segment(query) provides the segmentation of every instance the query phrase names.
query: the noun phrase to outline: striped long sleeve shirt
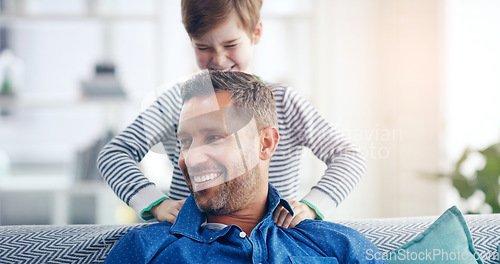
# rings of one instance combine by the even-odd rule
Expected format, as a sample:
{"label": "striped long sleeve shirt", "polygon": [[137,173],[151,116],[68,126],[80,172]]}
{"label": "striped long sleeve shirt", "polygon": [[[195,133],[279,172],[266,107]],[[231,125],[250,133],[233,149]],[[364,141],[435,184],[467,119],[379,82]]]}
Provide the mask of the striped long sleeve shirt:
{"label": "striped long sleeve shirt", "polygon": [[[358,149],[320,115],[309,102],[288,86],[278,85],[270,85],[274,93],[278,117],[279,143],[270,163],[269,180],[285,198],[297,199],[302,148],[308,148],[327,165],[327,169],[319,181],[302,200],[314,209],[320,217],[330,214],[349,194],[365,172],[365,161]],[[149,151],[161,151],[167,155],[174,168],[168,198],[173,199],[183,199],[188,197],[190,193],[178,165],[180,146],[176,136],[178,121],[182,105],[180,95],[181,84],[179,83],[164,92],[123,131],[108,143],[100,153],[97,162],[100,173],[119,198],[134,209],[145,220],[153,218],[149,211],[152,207],[168,197],[145,177],[137,165]]]}

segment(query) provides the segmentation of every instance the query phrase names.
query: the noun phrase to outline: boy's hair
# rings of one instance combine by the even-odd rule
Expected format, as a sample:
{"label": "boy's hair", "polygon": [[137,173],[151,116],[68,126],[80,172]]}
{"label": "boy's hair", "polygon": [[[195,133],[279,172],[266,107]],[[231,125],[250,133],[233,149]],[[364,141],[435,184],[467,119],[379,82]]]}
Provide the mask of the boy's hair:
{"label": "boy's hair", "polygon": [[[259,130],[271,125],[278,128],[276,107],[273,93],[271,89],[265,85],[255,76],[242,72],[234,71],[236,72],[211,71],[205,70],[195,75],[183,84],[181,92],[182,103],[183,105],[193,97],[214,95],[215,93],[229,91],[232,101],[232,105],[236,110],[232,113],[242,116],[250,114],[250,120],[252,115],[255,119],[257,126]],[[246,110],[246,113],[241,112]]]}
{"label": "boy's hair", "polygon": [[190,38],[197,38],[214,29],[222,23],[226,21],[230,14],[234,11],[240,19],[241,27],[246,30],[252,40],[252,35],[260,18],[260,11],[262,4],[262,0],[182,0],[181,4],[182,14],[182,21],[187,32]]}

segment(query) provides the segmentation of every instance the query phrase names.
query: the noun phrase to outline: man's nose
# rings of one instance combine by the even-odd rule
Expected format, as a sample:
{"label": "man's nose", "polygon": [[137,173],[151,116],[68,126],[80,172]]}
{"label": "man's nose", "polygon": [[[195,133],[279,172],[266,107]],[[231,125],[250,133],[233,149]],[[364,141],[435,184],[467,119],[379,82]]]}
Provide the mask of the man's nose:
{"label": "man's nose", "polygon": [[182,154],[184,158],[184,161],[187,167],[194,167],[207,161],[208,159],[207,153],[208,154],[206,145],[199,145],[197,146],[191,146],[188,150],[184,150]]}

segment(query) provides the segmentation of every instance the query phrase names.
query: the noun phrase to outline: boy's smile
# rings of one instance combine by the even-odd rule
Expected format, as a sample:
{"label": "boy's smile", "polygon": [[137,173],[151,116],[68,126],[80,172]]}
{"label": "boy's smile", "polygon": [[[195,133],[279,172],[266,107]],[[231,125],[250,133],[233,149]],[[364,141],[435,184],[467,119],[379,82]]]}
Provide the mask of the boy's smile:
{"label": "boy's smile", "polygon": [[192,42],[194,47],[198,66],[202,69],[229,71],[241,71],[250,73],[250,67],[253,55],[253,45],[257,44],[260,40],[262,29],[262,25],[260,21],[251,37],[240,25],[240,21],[237,15],[233,12],[226,21],[216,28],[210,31],[198,38],[192,38]]}

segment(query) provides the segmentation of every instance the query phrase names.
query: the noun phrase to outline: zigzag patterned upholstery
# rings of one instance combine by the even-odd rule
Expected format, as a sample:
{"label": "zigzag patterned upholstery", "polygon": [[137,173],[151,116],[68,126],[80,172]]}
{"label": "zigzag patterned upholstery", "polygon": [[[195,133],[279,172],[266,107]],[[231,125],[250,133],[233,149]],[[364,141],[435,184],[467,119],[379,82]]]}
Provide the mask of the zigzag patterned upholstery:
{"label": "zigzag patterned upholstery", "polygon": [[4,226],[0,227],[0,263],[4,264],[21,263],[102,263],[113,246],[119,239],[122,235],[130,230],[146,225],[144,224],[134,224],[136,225],[116,226],[92,225],[47,226]]}
{"label": "zigzag patterned upholstery", "polygon": [[[130,230],[149,224],[135,224],[122,226],[86,225],[56,226],[0,226],[0,263],[96,263],[102,263],[112,247],[122,235]],[[414,217],[412,218],[401,218],[373,219],[344,221],[340,223],[356,229],[365,234],[383,252],[394,250],[415,237],[422,232],[435,221],[438,217]],[[500,214],[495,215],[470,215],[464,216],[471,231],[476,249],[481,256],[490,253],[496,252],[497,247],[500,243]],[[498,263],[498,254],[493,254],[491,258],[483,259],[484,264]]]}

